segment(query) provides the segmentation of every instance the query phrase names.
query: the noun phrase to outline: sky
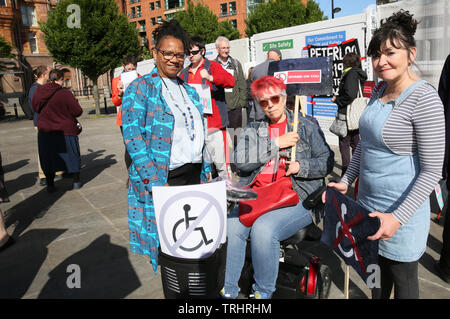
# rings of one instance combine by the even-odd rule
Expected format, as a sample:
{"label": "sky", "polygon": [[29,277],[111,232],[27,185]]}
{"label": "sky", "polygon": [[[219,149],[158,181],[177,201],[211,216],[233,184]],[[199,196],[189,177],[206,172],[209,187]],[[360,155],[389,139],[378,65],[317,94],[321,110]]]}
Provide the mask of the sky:
{"label": "sky", "polygon": [[[375,5],[377,0],[334,0],[334,7],[340,7],[341,11],[335,14],[335,18],[337,18],[356,14],[363,13],[365,8],[366,8],[370,5]],[[325,16],[326,16],[330,19],[332,18],[331,11],[331,0],[313,0],[318,3]]]}

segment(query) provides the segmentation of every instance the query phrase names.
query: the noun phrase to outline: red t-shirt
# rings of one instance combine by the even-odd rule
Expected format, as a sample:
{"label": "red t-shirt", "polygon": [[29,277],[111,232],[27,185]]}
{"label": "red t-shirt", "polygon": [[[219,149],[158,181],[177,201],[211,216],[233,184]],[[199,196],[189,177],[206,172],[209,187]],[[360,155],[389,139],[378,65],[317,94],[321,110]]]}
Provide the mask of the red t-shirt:
{"label": "red t-shirt", "polygon": [[[273,159],[269,162],[267,162],[262,170],[257,176],[253,183],[252,188],[256,188],[264,186],[273,182],[272,180],[273,178],[275,159]],[[269,124],[269,135],[271,139],[285,134],[287,123],[287,119],[280,123]],[[278,165],[278,170],[276,176],[276,180],[286,176],[285,175],[287,166],[286,163],[286,158],[280,157]]]}

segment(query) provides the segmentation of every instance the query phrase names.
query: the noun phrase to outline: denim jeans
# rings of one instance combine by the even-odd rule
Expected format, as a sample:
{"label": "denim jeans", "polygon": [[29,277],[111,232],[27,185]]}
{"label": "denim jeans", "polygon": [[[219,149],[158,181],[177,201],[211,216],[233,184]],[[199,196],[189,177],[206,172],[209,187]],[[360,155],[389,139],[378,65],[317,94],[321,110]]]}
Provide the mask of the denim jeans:
{"label": "denim jeans", "polygon": [[295,206],[286,207],[269,212],[259,217],[250,228],[245,226],[239,221],[238,207],[236,206],[228,217],[227,226],[227,232],[228,242],[226,264],[225,284],[224,289],[226,294],[233,298],[237,297],[239,290],[238,283],[244,263],[247,239],[250,235],[251,243],[251,252],[255,283],[253,288],[260,293],[262,298],[270,298],[275,289],[276,281],[278,274],[280,251],[280,241],[288,238],[301,229],[312,223],[312,218],[310,212],[304,208],[301,202]]}

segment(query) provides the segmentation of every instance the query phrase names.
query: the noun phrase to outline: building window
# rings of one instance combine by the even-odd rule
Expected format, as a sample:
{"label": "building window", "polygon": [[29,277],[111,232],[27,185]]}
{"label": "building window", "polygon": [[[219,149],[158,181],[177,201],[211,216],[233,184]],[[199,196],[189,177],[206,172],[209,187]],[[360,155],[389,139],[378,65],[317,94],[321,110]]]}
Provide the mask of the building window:
{"label": "building window", "polygon": [[159,16],[157,18],[157,23],[160,24],[162,23],[162,18],[163,17]]}
{"label": "building window", "polygon": [[141,7],[142,6],[137,6],[136,9],[136,17],[138,17],[138,18],[142,16]]}
{"label": "building window", "polygon": [[150,2],[150,11],[156,10],[155,9],[155,5],[153,1],[151,4]]}
{"label": "building window", "polygon": [[70,88],[72,87],[71,84],[71,79],[65,79],[64,87],[66,88]]}
{"label": "building window", "polygon": [[30,6],[21,6],[22,20],[24,25],[29,26],[38,26],[36,17],[35,8]]}
{"label": "building window", "polygon": [[155,6],[156,9],[161,9],[161,1],[156,1]]}
{"label": "building window", "polygon": [[156,19],[157,18],[153,17],[151,19],[151,23],[152,27],[154,25],[156,25]]}
{"label": "building window", "polygon": [[226,3],[222,3],[221,5],[220,3],[220,17],[224,17],[228,15],[227,12],[228,12],[227,8],[227,4]]}
{"label": "building window", "polygon": [[38,53],[37,40],[36,34],[34,33],[29,33],[28,37],[29,39],[30,49],[31,53]]}
{"label": "building window", "polygon": [[231,22],[233,26],[233,27],[237,29],[237,20],[233,19],[235,20],[231,20]]}
{"label": "building window", "polygon": [[168,10],[180,7],[184,7],[184,0],[165,0],[165,10]]}
{"label": "building window", "polygon": [[136,16],[136,9],[137,8],[133,7],[131,9],[131,18],[135,18]]}
{"label": "building window", "polygon": [[236,12],[236,2],[234,1],[232,2],[230,2],[229,5],[229,14],[230,16],[238,14]]}

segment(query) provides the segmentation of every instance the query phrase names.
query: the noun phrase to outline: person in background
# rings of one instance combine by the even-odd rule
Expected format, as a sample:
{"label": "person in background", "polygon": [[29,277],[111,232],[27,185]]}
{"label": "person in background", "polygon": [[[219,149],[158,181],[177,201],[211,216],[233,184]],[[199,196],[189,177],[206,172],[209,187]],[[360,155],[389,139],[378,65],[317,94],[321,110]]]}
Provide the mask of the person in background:
{"label": "person in background", "polygon": [[5,203],[10,202],[9,195],[6,188],[4,177],[4,172],[2,164],[2,157],[0,152],[0,203]]}
{"label": "person in background", "polygon": [[[220,36],[216,40],[215,44],[218,54],[216,61],[228,72],[232,74],[235,80],[235,84],[233,88],[229,89],[225,89],[225,98],[228,109],[228,116],[229,120],[228,129],[235,129],[242,128],[242,110],[247,108],[247,85],[241,63],[236,59],[230,56],[230,45],[229,41],[226,37]],[[237,134],[233,130],[229,130],[233,140],[233,147],[235,147],[237,143]]]}
{"label": "person in background", "polygon": [[[31,109],[33,116],[33,120],[34,126],[37,132],[37,123],[39,114],[34,111],[32,107],[32,99],[35,92],[38,87],[45,84],[49,82],[49,75],[51,68],[45,65],[39,65],[33,72],[35,81],[32,85],[29,90],[28,97],[28,103]],[[38,172],[39,184],[42,186],[46,186],[46,181],[44,172],[43,172],[40,164],[39,153],[38,156]],[[59,171],[55,173],[56,176],[64,174],[62,171]]]}
{"label": "person in background", "polygon": [[[377,76],[384,81],[375,87],[373,94],[359,122],[360,140],[346,172],[339,183],[329,183],[328,187],[334,187],[343,194],[347,193],[349,187],[359,175],[358,203],[371,212],[368,216],[380,219],[380,228],[368,240],[379,240],[378,260],[381,276],[380,280],[381,288],[373,288],[372,293],[373,298],[389,299],[393,288],[395,299],[419,299],[418,261],[426,250],[430,224],[430,209],[429,196],[441,178],[444,155],[445,129],[443,106],[438,94],[432,85],[421,79],[410,69],[415,60],[417,51],[414,36],[418,23],[408,11],[400,10],[381,22],[381,26],[375,30],[366,54],[372,58],[372,67]],[[322,200],[326,198],[324,192]]]}
{"label": "person in background", "polygon": [[128,215],[130,235],[130,247],[132,252],[149,256],[155,274],[158,268],[158,255],[159,240],[153,203],[152,186],[162,186],[193,185],[209,179],[210,175],[209,163],[205,159],[205,125],[203,115],[203,107],[195,90],[177,77],[183,66],[186,52],[189,45],[189,37],[176,20],[172,19],[159,25],[154,32],[155,46],[152,50],[156,66],[150,73],[133,81],[125,91],[122,107],[123,138],[132,160],[129,171],[128,204]]}
{"label": "person in background", "polygon": [[[267,59],[263,62],[257,65],[252,69],[251,74],[251,83],[262,77],[268,75],[268,70],[270,62],[279,61],[283,58],[282,57],[281,51],[275,48],[273,48],[268,51],[267,55]],[[253,107],[248,113],[248,122],[255,121],[261,121],[265,115],[261,108],[257,106],[256,100],[254,100]]]}
{"label": "person in background", "polygon": [[78,136],[79,132],[77,117],[81,116],[83,110],[74,96],[71,91],[63,88],[64,78],[64,71],[55,69],[50,72],[49,77],[52,82],[39,86],[35,91],[32,102],[33,110],[40,115],[37,122],[38,132],[38,144],[40,163],[46,178],[48,192],[52,193],[56,190],[54,184],[55,172],[60,171],[64,171],[73,176],[73,189],[79,189],[82,185],[80,181],[80,166],[81,162]]}
{"label": "person in background", "polygon": [[[444,106],[445,126],[446,131],[445,140],[445,156],[442,174],[442,178],[446,180],[447,191],[450,193],[450,182],[448,179],[448,175],[450,171],[449,162],[450,130],[450,116],[449,112],[450,98],[450,54],[444,64],[441,74],[438,88],[438,92]],[[444,282],[450,283],[450,206],[447,198],[447,209],[445,215],[445,222],[443,232],[443,244],[439,260],[435,266],[439,276]]]}
{"label": "person in background", "polygon": [[[121,79],[121,75],[120,75],[112,79],[112,101],[114,105],[115,105],[117,109],[116,124],[120,129],[123,137],[122,118],[121,107],[124,90],[124,85]],[[138,68],[137,67],[138,59],[134,56],[128,56],[124,58],[122,68],[123,66],[123,73],[134,71]],[[131,164],[131,158],[125,146],[124,158],[127,170],[128,170]]]}
{"label": "person in background", "polygon": [[[358,95],[359,89],[361,86],[361,92],[367,77],[366,73],[361,68],[360,56],[352,52],[344,56],[343,61],[344,71],[339,86],[338,95],[332,98],[332,102],[336,103],[338,107],[338,113],[346,115],[347,111],[347,106],[351,104]],[[350,130],[345,137],[339,137],[339,148],[342,160],[342,176],[343,176],[350,162],[350,147],[352,150],[352,154],[353,154],[359,142],[359,130]]]}
{"label": "person in background", "polygon": [[205,43],[202,38],[194,36],[190,39],[189,55],[190,65],[181,71],[180,76],[186,84],[207,84],[210,88],[211,96],[212,114],[206,114],[208,129],[205,142],[208,155],[211,161],[214,165],[219,176],[224,179],[231,179],[232,175],[230,165],[230,137],[226,130],[229,123],[228,110],[225,99],[225,89],[233,88],[235,84],[234,77],[220,66],[216,61],[211,61],[205,58]]}

